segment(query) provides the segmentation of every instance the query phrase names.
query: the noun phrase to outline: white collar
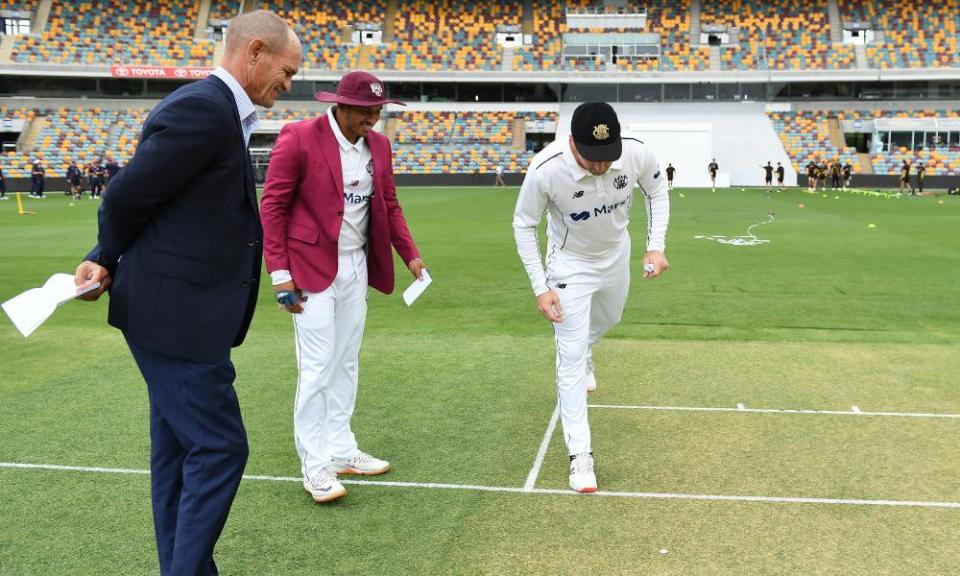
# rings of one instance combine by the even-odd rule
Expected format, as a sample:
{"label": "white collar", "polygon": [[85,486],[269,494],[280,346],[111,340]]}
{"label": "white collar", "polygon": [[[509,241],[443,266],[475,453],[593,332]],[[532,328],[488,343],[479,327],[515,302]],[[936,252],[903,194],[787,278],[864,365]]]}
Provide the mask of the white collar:
{"label": "white collar", "polygon": [[240,119],[246,123],[251,116],[256,120],[256,109],[251,99],[231,73],[221,66],[219,66],[211,73],[224,82],[230,90],[234,97]]}
{"label": "white collar", "polygon": [[363,137],[358,138],[357,143],[350,143],[343,134],[338,124],[333,111],[334,107],[332,105],[326,112],[333,132],[342,151],[346,152],[350,150],[351,148],[359,152],[363,152],[364,141]]}
{"label": "white collar", "polygon": [[[563,152],[563,157],[577,182],[588,176],[593,176],[593,174],[581,167],[574,156],[570,145],[568,140],[565,144]],[[620,158],[612,163],[610,169],[613,170],[621,170],[623,165],[622,154]]]}

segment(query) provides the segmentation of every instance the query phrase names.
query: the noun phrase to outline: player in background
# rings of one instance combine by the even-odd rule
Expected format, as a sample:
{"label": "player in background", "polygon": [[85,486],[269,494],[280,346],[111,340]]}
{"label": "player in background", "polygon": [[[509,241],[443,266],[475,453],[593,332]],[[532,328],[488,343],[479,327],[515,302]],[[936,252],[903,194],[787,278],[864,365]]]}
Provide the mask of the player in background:
{"label": "player in background", "polygon": [[904,160],[900,170],[900,187],[898,193],[902,194],[905,188],[909,188],[911,196],[916,193],[910,179],[910,175],[911,167],[908,161]]}
{"label": "player in background", "polygon": [[852,178],[852,173],[853,167],[848,160],[844,165],[842,170],[843,174],[843,190],[847,191],[851,184]]}
{"label": "player in background", "polygon": [[714,158],[708,166],[708,170],[711,179],[712,191],[715,192],[716,184],[716,178],[719,167],[715,158]]}
{"label": "player in background", "polygon": [[784,192],[784,187],[785,169],[779,161],[776,168],[777,182],[778,192]]}
{"label": "player in background", "polygon": [[772,191],[772,186],[774,168],[769,160],[766,165],[759,166],[764,170],[765,174],[764,175],[766,188],[768,193]]}
{"label": "player in background", "polygon": [[674,176],[676,171],[671,162],[666,169],[668,188],[671,192],[673,190],[673,186]]}

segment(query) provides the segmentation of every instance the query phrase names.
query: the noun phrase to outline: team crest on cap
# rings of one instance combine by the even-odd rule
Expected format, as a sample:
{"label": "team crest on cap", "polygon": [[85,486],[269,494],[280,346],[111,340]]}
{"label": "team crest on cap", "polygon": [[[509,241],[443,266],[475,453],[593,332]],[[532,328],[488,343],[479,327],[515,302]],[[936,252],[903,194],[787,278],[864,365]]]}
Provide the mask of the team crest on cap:
{"label": "team crest on cap", "polygon": [[375,96],[379,98],[383,95],[383,87],[379,82],[375,82],[370,84],[371,91]]}
{"label": "team crest on cap", "polygon": [[610,136],[609,129],[606,124],[600,124],[593,127],[593,135],[596,140],[607,140]]}

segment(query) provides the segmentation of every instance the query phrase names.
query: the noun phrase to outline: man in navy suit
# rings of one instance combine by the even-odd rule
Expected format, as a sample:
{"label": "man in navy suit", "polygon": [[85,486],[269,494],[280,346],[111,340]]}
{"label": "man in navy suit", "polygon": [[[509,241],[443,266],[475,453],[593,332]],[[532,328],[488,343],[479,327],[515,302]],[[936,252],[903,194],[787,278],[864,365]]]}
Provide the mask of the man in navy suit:
{"label": "man in navy suit", "polygon": [[76,283],[80,288],[99,281],[101,287],[83,298],[94,299],[110,287],[109,323],[120,329],[146,382],[150,404],[152,505],[161,574],[178,576],[218,574],[212,554],[240,482],[248,454],[248,444],[233,383],[235,376],[229,350],[243,341],[255,307],[260,274],[262,241],[253,172],[247,147],[257,121],[254,103],[269,108],[281,92],[289,91],[301,61],[301,44],[285,21],[270,11],[257,11],[232,19],[223,64],[207,79],[181,87],[156,106],[146,120],[135,155],[114,180],[99,212],[98,244],[76,270]]}

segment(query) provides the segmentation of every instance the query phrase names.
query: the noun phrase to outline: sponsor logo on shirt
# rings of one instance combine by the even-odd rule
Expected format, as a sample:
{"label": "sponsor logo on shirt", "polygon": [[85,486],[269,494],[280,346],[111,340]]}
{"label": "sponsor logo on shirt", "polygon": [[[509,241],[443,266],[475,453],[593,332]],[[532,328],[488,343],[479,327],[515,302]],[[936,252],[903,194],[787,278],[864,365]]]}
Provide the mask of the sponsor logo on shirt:
{"label": "sponsor logo on shirt", "polygon": [[352,204],[357,205],[367,203],[370,201],[371,195],[364,195],[357,193],[350,192],[344,194],[344,202],[347,204]]}
{"label": "sponsor logo on shirt", "polygon": [[574,193],[573,196],[574,199],[578,199],[583,197],[585,192],[582,190],[581,190]]}
{"label": "sponsor logo on shirt", "polygon": [[373,161],[372,158],[368,162],[366,166],[366,170],[368,174],[372,175],[374,171]]}
{"label": "sponsor logo on shirt", "polygon": [[570,213],[570,218],[575,222],[580,222],[589,220],[591,216],[598,217],[611,214],[616,210],[626,205],[628,200],[623,200],[610,204],[606,204],[593,208],[592,211],[584,211],[577,213]]}

